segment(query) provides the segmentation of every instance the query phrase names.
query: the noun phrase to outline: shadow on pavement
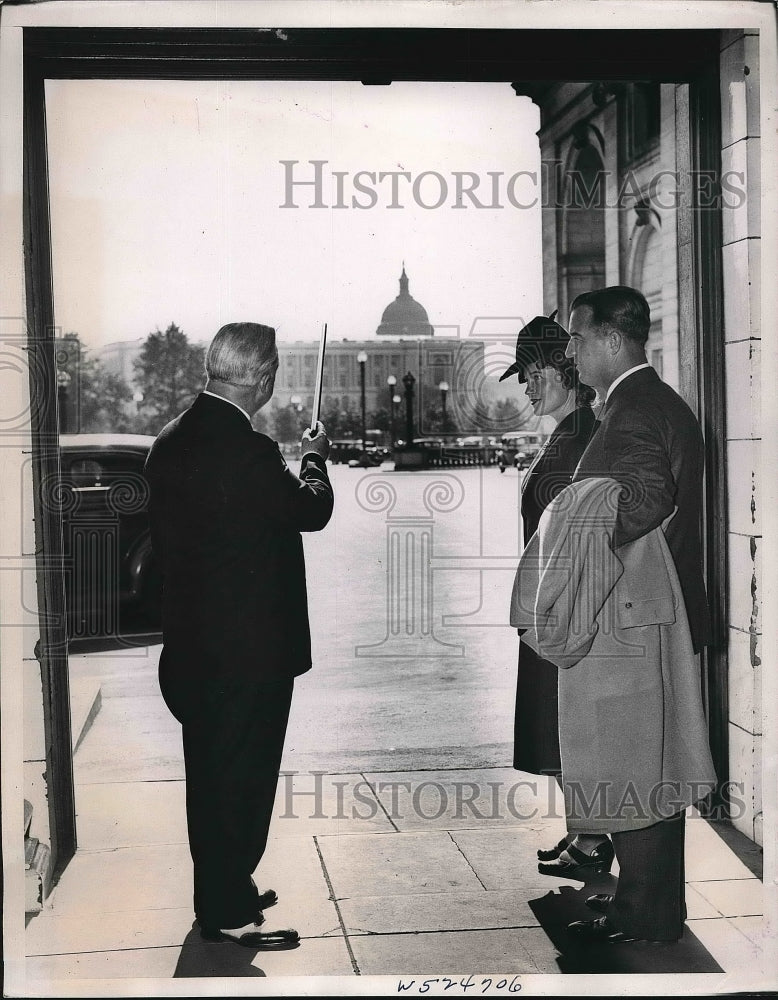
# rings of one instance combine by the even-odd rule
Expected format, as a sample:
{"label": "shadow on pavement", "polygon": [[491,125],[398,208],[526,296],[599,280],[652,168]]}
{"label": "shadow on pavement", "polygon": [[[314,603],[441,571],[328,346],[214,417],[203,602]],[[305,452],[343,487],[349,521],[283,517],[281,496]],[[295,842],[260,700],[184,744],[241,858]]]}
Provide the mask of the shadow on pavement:
{"label": "shadow on pavement", "polygon": [[200,934],[199,925],[195,922],[183,942],[180,955],[172,978],[221,977],[265,977],[266,973],[261,968],[253,963],[260,949],[238,945],[230,942],[211,942],[203,940]]}
{"label": "shadow on pavement", "polygon": [[551,891],[543,897],[528,901],[530,908],[559,953],[556,961],[561,973],[615,974],[634,973],[722,973],[722,969],[694,934],[687,922],[682,939],[678,943],[660,944],[641,942],[620,945],[581,943],[566,929],[571,921],[595,918],[599,915],[585,905],[586,898],[595,893],[614,893],[617,880],[611,875],[577,889],[571,886],[562,886],[558,892]]}

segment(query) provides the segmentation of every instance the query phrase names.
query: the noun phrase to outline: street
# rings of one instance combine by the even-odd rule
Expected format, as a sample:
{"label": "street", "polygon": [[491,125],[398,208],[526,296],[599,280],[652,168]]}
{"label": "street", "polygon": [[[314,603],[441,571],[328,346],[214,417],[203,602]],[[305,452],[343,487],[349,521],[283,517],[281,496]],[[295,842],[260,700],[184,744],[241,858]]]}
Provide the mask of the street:
{"label": "street", "polygon": [[[495,467],[413,473],[333,467],[336,504],[332,522],[321,534],[305,536],[310,613],[314,655],[314,669],[298,681],[287,747],[290,765],[316,760],[326,767],[447,767],[510,763],[517,640],[507,623],[510,592],[518,554],[517,520],[519,473],[513,470],[502,476]],[[424,568],[414,566],[416,585],[405,573],[397,580],[404,553],[387,553],[387,524],[397,528],[401,546],[408,532],[427,530],[428,524],[408,524],[414,516],[432,521],[430,553],[417,546],[417,561],[456,560],[455,568],[431,570],[431,639],[425,641],[408,634],[407,616],[399,624],[400,642],[379,644],[387,637],[388,578],[394,578],[403,613],[407,602],[418,604]],[[380,491],[384,483],[398,491],[393,510],[366,511],[363,498],[369,485]],[[468,567],[468,559],[506,555],[505,569],[486,571]],[[437,482],[440,506],[457,504],[456,509],[430,512],[424,502],[424,490],[434,491]],[[412,628],[417,637],[422,629],[418,614]]]}
{"label": "street", "polygon": [[[284,769],[341,771],[496,766],[511,765],[517,638],[507,624],[509,596],[518,554],[518,471],[500,474],[496,467],[397,474],[388,468],[363,470],[337,465],[330,467],[335,496],[334,518],[322,532],[304,536],[314,667],[297,681],[284,758]],[[71,657],[72,674],[100,676],[103,689],[102,715],[115,713],[111,695],[143,700],[142,723],[134,738],[152,776],[183,777],[178,729],[159,697],[155,675],[160,648]],[[399,532],[433,530],[429,553],[418,545],[413,575],[397,581],[397,564],[391,567],[404,613],[407,600],[417,601],[425,572],[432,576],[430,636],[422,636],[421,611],[409,636],[405,614],[400,630],[401,645],[382,643],[388,632],[388,586],[387,522],[399,527]],[[75,758],[76,783],[115,774],[126,762],[112,759],[112,746],[87,735]],[[391,511],[366,509],[365,492],[383,490],[382,483],[394,487],[398,495]],[[495,556],[503,558],[503,569],[473,569]],[[425,489],[429,505],[456,505],[456,509],[430,512],[424,501]],[[425,564],[450,561],[454,567],[427,570]],[[128,716],[121,713],[116,725],[131,724]]]}

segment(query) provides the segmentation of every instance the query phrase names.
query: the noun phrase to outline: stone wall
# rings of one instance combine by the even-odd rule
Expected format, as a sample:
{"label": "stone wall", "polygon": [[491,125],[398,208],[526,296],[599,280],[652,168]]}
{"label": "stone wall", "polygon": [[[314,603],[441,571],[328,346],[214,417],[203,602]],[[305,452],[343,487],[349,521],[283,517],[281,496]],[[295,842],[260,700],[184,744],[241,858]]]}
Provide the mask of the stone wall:
{"label": "stone wall", "polygon": [[721,33],[720,77],[722,120],[722,172],[732,171],[729,186],[745,190],[745,199],[727,193],[729,204],[723,207],[723,260],[728,484],[729,506],[729,582],[729,719],[730,779],[743,785],[744,810],[733,818],[738,829],[762,844],[762,806],[761,783],[762,717],[761,690],[762,508],[759,485],[761,454],[760,357],[761,346],[759,273],[760,264],[760,203],[759,40],[757,32],[727,30]]}

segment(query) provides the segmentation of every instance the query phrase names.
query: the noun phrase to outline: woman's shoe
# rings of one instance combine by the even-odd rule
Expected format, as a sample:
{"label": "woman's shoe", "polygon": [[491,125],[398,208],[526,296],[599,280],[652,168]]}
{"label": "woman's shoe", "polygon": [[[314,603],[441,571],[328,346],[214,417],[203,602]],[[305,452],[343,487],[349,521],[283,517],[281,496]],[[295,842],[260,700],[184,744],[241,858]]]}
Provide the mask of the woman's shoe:
{"label": "woman's shoe", "polygon": [[572,861],[560,857],[549,863],[542,862],[537,865],[539,873],[561,877],[585,880],[586,876],[590,874],[600,874],[609,872],[615,856],[614,850],[610,840],[606,840],[595,848],[590,855],[585,853],[571,844],[564,849]]}
{"label": "woman's shoe", "polygon": [[537,849],[537,856],[539,861],[552,861],[557,859],[564,849],[565,850],[568,846],[568,836],[566,835],[552,849]]}

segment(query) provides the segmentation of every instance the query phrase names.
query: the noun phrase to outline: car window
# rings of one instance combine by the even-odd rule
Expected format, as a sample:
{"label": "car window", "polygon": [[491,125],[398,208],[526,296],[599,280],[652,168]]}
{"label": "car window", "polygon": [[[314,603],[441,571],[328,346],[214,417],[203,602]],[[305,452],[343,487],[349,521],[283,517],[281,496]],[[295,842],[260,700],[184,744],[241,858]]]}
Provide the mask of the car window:
{"label": "car window", "polygon": [[65,476],[76,486],[90,486],[100,484],[102,476],[102,465],[97,461],[90,458],[78,457],[62,463]]}
{"label": "car window", "polygon": [[145,454],[127,451],[112,452],[104,451],[88,456],[82,454],[62,456],[62,478],[82,499],[82,505],[86,502],[90,507],[95,503],[104,505],[122,515],[141,513],[148,508],[148,484],[143,471]]}

